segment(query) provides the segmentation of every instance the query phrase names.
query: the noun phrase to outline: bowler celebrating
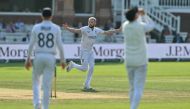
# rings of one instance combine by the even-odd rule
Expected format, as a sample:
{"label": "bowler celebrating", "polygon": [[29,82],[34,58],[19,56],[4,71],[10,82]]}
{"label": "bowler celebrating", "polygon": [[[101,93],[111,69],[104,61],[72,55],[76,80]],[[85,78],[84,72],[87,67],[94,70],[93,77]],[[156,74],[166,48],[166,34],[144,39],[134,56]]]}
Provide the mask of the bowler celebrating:
{"label": "bowler celebrating", "polygon": [[85,82],[83,91],[91,92],[96,91],[90,86],[93,73],[94,69],[94,61],[93,46],[95,42],[97,37],[102,34],[109,35],[111,35],[117,31],[115,30],[116,29],[112,30],[105,31],[97,27],[96,26],[96,18],[94,17],[90,17],[88,20],[88,26],[85,26],[78,29],[72,28],[65,24],[63,24],[64,28],[69,31],[75,33],[82,34],[81,45],[81,50],[80,54],[81,62],[82,65],[78,65],[72,61],[71,60],[66,70],[69,72],[72,68],[75,68],[79,70],[84,71],[88,70],[88,73],[86,78],[86,82]]}

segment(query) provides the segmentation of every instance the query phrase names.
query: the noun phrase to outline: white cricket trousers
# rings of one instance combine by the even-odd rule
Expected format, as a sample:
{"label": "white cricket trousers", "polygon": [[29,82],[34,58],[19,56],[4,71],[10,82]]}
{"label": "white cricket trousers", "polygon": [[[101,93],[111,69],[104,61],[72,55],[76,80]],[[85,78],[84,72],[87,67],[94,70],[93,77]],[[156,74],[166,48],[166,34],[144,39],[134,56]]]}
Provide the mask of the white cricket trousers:
{"label": "white cricket trousers", "polygon": [[146,77],[147,71],[147,65],[143,65],[141,66],[128,66],[126,67],[128,72],[128,76],[130,89],[129,91],[130,103],[130,109],[138,109],[138,106],[140,102],[141,98],[143,94]]}
{"label": "white cricket trousers", "polygon": [[73,63],[73,67],[78,69],[79,70],[84,71],[88,70],[88,74],[87,74],[85,83],[84,84],[85,89],[86,88],[90,88],[91,86],[90,87],[92,76],[94,71],[94,67],[95,63],[94,60],[94,56],[93,51],[91,51],[81,50],[81,65],[79,65],[75,63]]}
{"label": "white cricket trousers", "polygon": [[[35,109],[39,108],[40,104],[42,104],[42,105],[42,109],[48,109],[50,93],[52,80],[54,72],[55,66],[55,60],[56,62],[54,55],[49,53],[36,53],[36,55],[33,62],[33,73],[32,77],[33,83],[33,101],[34,107]],[[41,94],[40,96],[41,88],[41,83],[42,81],[43,97],[42,103],[41,102]]]}

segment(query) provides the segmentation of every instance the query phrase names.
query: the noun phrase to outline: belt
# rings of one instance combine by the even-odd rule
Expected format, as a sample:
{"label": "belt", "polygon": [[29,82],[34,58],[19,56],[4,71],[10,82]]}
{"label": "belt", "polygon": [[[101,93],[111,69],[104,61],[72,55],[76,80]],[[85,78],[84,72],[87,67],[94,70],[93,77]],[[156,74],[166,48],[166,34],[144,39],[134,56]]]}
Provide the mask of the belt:
{"label": "belt", "polygon": [[50,54],[54,55],[56,54],[52,52],[48,52],[38,51],[36,52],[34,53],[37,54],[39,53],[40,54]]}

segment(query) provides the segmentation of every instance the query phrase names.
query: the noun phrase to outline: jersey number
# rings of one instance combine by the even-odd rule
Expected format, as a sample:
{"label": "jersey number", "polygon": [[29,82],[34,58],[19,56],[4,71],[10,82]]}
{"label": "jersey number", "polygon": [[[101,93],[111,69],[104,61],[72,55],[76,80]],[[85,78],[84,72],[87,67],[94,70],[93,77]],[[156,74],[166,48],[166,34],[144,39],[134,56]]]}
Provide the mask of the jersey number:
{"label": "jersey number", "polygon": [[[38,41],[39,48],[40,47],[48,46],[46,47],[51,48],[54,46],[54,42],[53,38],[54,40],[54,35],[52,33],[48,33],[46,36],[42,33],[39,33],[38,36],[39,40]],[[45,37],[46,37],[46,38],[45,39]],[[45,40],[46,39],[48,40]]]}

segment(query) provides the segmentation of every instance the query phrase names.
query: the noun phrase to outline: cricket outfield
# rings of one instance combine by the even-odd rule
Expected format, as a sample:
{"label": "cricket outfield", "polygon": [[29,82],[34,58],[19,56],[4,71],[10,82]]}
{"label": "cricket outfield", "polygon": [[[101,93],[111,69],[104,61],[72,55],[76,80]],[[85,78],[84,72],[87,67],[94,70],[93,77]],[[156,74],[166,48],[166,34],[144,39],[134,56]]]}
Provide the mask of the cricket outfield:
{"label": "cricket outfield", "polygon": [[[128,82],[124,64],[120,63],[97,63],[95,67],[95,72],[93,76],[92,85],[98,92],[92,93],[82,92],[83,83],[85,79],[86,73],[75,70],[68,73],[64,71],[59,67],[57,67],[57,80],[56,84],[57,88],[57,98],[52,98],[50,105],[50,109],[114,109],[129,109],[128,88]],[[189,69],[190,63],[188,62],[151,62],[148,67],[148,72],[144,95],[141,102],[139,109],[188,109],[190,106],[190,67]],[[26,71],[23,66],[24,63],[0,63],[0,109],[33,109],[32,103],[31,78],[31,71]]]}

